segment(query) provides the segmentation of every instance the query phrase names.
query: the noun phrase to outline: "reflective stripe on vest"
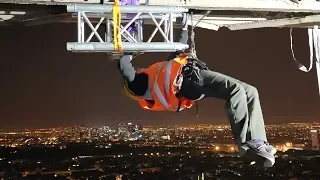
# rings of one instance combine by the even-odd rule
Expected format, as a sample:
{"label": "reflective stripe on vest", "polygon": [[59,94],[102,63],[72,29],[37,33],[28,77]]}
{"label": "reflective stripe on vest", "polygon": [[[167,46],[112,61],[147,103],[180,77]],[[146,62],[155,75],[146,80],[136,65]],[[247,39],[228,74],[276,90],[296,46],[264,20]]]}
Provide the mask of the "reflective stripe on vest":
{"label": "reflective stripe on vest", "polygon": [[[170,108],[169,104],[166,99],[165,96],[170,94],[170,85],[172,66],[174,62],[172,61],[168,61],[170,62],[163,62],[158,66],[154,81],[154,90],[160,102],[167,110],[171,110],[175,111],[178,107],[174,107]],[[158,82],[158,76],[159,72],[164,65],[166,65],[164,85],[165,85],[165,95],[163,95],[159,87]]]}
{"label": "reflective stripe on vest", "polygon": [[158,75],[160,70],[166,62],[163,62],[158,66],[154,81],[154,89],[157,96],[160,102],[163,106],[169,110],[170,110],[169,107],[168,103],[165,98],[163,94],[161,92],[160,88],[159,88],[157,80],[158,80]]}
{"label": "reflective stripe on vest", "polygon": [[172,79],[170,79],[172,67],[174,61],[169,61],[166,68],[165,75],[165,90],[166,94],[170,95],[169,94],[170,90],[170,80]]}

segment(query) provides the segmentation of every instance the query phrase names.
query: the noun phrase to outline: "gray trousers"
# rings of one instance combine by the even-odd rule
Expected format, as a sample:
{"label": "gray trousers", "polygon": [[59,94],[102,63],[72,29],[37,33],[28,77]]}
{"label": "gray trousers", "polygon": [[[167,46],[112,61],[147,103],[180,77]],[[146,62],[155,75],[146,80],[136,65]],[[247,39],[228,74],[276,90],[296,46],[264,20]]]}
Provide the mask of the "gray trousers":
{"label": "gray trousers", "polygon": [[[225,108],[229,118],[231,129],[235,139],[237,145],[244,143],[252,139],[259,139],[267,142],[263,115],[260,103],[258,90],[253,86],[240,81],[236,79],[220,73],[214,71],[208,70],[200,70],[199,74],[203,80],[204,84],[198,91],[205,94],[205,98],[218,98],[226,101]],[[188,43],[188,31],[182,30],[178,37],[180,43]],[[174,58],[175,54],[170,54],[169,59]]]}
{"label": "gray trousers", "polygon": [[200,91],[204,94],[206,98],[216,98],[220,99],[225,100],[225,107],[230,123],[232,132],[234,136],[237,145],[243,143],[252,139],[259,139],[267,142],[263,115],[260,103],[258,90],[253,86],[240,81],[236,79],[220,73],[214,71],[208,70],[200,70],[200,75],[203,79],[204,85]]}

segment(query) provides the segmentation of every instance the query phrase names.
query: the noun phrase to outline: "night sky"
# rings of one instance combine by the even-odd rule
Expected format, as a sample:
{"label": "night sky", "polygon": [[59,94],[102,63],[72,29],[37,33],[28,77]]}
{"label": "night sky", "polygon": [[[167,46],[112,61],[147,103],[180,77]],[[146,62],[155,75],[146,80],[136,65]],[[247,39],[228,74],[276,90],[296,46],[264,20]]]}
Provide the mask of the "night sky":
{"label": "night sky", "polygon": [[[224,110],[224,102],[216,99],[207,99],[200,102],[200,114],[197,119],[195,108],[178,113],[142,111],[136,102],[122,95],[120,88],[120,76],[116,67],[103,53],[71,53],[66,50],[66,42],[76,41],[76,24],[52,24],[30,27],[14,26],[0,27],[0,46],[1,54],[0,69],[1,73],[0,130],[65,126],[77,124],[91,126],[109,125],[113,126],[123,121],[136,123],[139,119],[144,125],[196,123],[210,123],[215,124],[228,123]],[[223,28],[217,32],[197,28],[196,35],[197,51],[198,57],[207,62],[211,69],[229,75],[256,86],[259,91],[266,124],[293,122],[320,121],[320,98],[318,94],[316,75],[316,69],[309,73],[304,73],[298,70],[293,61],[290,50],[289,29],[268,29],[237,31],[232,32]],[[308,63],[309,55],[307,30],[298,29],[294,32],[294,38],[296,57],[304,63]],[[167,56],[166,53],[141,55],[133,61],[137,67],[145,67]]]}

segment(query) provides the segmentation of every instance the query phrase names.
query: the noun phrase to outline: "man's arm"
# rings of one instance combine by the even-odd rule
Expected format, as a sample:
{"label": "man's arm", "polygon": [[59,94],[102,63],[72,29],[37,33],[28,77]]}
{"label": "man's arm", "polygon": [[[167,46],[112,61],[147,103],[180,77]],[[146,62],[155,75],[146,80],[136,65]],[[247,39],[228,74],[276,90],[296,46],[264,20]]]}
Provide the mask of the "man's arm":
{"label": "man's arm", "polygon": [[148,88],[148,75],[144,73],[137,73],[133,66],[131,62],[132,60],[132,55],[123,55],[118,62],[118,66],[120,73],[125,81],[127,81],[128,87],[134,94],[138,96],[144,96]]}
{"label": "man's arm", "polygon": [[120,72],[123,77],[128,83],[134,81],[136,73],[136,71],[133,66],[131,62],[132,58],[132,55],[123,55],[120,59],[118,65],[118,69],[119,67]]}

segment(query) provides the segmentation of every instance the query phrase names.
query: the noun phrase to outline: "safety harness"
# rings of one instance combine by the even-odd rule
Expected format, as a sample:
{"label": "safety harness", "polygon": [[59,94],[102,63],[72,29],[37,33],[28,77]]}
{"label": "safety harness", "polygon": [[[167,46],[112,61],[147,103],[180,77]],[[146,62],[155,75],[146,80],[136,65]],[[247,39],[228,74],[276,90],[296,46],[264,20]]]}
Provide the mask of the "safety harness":
{"label": "safety harness", "polygon": [[[193,12],[191,12],[191,32],[190,39],[191,41],[189,56],[187,59],[188,63],[183,67],[181,73],[183,77],[183,81],[187,81],[187,83],[189,83],[199,87],[200,88],[203,84],[203,80],[201,76],[199,74],[199,70],[208,70],[207,64],[197,58],[195,44],[195,34],[194,29],[199,22],[211,12],[212,11],[207,11],[205,15],[201,18],[198,21],[194,26],[193,21]],[[196,117],[198,117],[199,113],[199,106],[198,101],[195,101],[196,109]],[[177,113],[178,112],[180,111],[181,99],[180,94],[178,94],[179,101],[179,105],[177,109]]]}
{"label": "safety harness", "polygon": [[[183,84],[187,84],[191,85],[196,88],[199,87],[200,89],[203,85],[203,80],[199,73],[200,70],[208,70],[208,68],[206,64],[202,61],[196,58],[189,57],[191,58],[187,58],[187,64],[183,66],[181,70],[181,74],[183,79]],[[182,96],[179,92],[177,95],[177,96],[179,100],[179,104],[176,112],[179,112],[180,110],[180,106],[182,102],[183,94]],[[199,106],[198,101],[195,101],[197,115],[196,113],[196,116],[200,115],[199,114]]]}

